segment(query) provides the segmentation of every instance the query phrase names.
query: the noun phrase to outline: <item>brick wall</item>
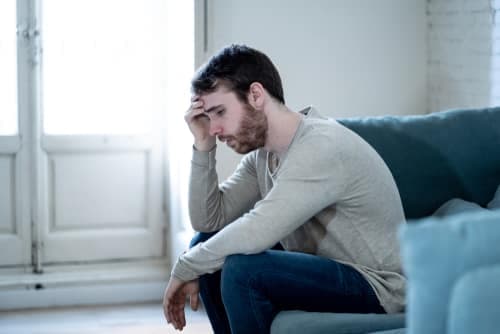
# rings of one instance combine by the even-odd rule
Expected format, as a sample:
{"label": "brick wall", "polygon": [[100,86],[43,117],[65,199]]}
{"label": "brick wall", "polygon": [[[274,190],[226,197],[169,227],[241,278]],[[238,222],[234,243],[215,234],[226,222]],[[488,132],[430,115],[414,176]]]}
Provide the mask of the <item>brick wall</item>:
{"label": "brick wall", "polygon": [[491,8],[493,20],[492,29],[492,42],[491,75],[491,105],[500,106],[500,0],[491,0]]}
{"label": "brick wall", "polygon": [[495,104],[500,104],[500,62],[499,58],[500,54],[500,0],[427,0],[428,38],[428,110],[432,112],[452,108],[475,107],[483,107]]}

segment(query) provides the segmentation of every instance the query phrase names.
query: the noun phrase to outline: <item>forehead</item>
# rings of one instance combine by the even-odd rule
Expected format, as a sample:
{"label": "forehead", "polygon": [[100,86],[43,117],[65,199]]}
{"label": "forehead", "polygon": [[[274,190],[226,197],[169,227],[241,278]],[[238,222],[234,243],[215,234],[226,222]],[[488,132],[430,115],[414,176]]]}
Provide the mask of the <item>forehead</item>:
{"label": "forehead", "polygon": [[204,105],[205,110],[215,107],[219,105],[233,105],[239,102],[235,93],[227,88],[221,85],[213,92],[207,93],[200,95],[200,99],[201,99]]}

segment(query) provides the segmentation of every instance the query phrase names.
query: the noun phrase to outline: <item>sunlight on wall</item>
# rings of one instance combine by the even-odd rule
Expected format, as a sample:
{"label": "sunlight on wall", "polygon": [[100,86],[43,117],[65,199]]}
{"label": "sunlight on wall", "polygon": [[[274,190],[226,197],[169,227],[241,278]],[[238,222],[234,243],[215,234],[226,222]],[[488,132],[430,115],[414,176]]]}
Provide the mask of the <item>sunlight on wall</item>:
{"label": "sunlight on wall", "polygon": [[4,0],[0,2],[0,135],[12,135],[16,134],[18,129],[17,106],[17,88],[16,59],[17,55],[16,48],[16,0]]}
{"label": "sunlight on wall", "polygon": [[185,230],[187,236],[191,235],[187,206],[188,181],[193,140],[190,132],[184,121],[184,114],[189,107],[190,99],[190,83],[194,70],[194,1],[178,1],[172,0],[168,2],[167,19],[167,36],[164,40],[168,40],[167,65],[167,111],[168,117],[167,132],[169,168],[170,174],[170,207],[173,229]]}

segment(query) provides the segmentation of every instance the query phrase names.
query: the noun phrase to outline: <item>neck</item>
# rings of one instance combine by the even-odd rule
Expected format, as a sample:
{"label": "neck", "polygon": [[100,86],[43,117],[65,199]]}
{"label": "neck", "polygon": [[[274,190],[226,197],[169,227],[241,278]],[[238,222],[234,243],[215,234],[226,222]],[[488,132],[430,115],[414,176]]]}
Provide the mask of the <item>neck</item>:
{"label": "neck", "polygon": [[289,109],[285,105],[279,104],[273,104],[266,113],[268,120],[268,132],[266,142],[264,149],[270,152],[277,154],[278,156],[282,156],[288,149],[300,124],[302,117],[302,115]]}

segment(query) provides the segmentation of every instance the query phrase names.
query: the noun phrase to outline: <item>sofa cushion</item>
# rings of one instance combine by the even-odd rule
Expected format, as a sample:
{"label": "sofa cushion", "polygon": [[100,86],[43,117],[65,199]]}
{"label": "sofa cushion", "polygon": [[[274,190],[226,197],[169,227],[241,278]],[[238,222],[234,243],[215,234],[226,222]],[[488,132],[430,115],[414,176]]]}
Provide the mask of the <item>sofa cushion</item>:
{"label": "sofa cushion", "polygon": [[407,224],[402,226],[400,230],[400,237],[403,268],[408,279],[407,292],[407,321],[408,333],[442,334],[447,332],[447,322],[451,291],[456,281],[467,272],[488,265],[500,263],[500,253],[497,248],[500,243],[500,212],[485,210],[484,211],[450,216],[444,219],[434,218],[423,219],[416,224]]}
{"label": "sofa cushion", "polygon": [[327,313],[296,311],[281,311],[275,318],[272,324],[271,329],[271,334],[359,334],[404,327],[405,323],[405,316],[403,313],[393,314],[361,314],[339,313]]}
{"label": "sofa cushion", "polygon": [[418,116],[395,116],[351,118],[338,120],[343,124],[357,133],[372,145],[386,162],[394,177],[399,189],[405,213],[407,218],[419,218],[430,216],[443,203],[452,198],[461,198],[485,207],[492,197],[500,181],[500,107],[485,109],[453,110]]}

